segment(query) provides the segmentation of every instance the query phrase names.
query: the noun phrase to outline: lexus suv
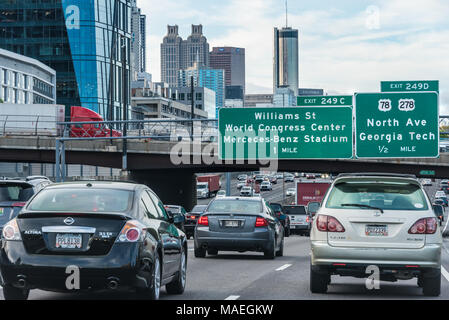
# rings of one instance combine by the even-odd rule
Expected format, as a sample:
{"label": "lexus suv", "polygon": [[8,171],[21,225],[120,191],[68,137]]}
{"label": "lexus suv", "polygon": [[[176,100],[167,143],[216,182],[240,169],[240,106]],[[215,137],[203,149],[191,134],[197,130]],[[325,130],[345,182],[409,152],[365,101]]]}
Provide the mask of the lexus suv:
{"label": "lexus suv", "polygon": [[439,296],[441,287],[441,260],[442,238],[437,218],[433,211],[431,202],[417,179],[412,175],[366,174],[345,174],[338,176],[332,185],[313,221],[311,233],[311,255],[310,288],[313,293],[326,293],[332,275],[351,276],[364,279],[373,273],[368,270],[379,270],[380,281],[391,281],[417,279],[417,285],[423,288],[423,294],[427,296]]}

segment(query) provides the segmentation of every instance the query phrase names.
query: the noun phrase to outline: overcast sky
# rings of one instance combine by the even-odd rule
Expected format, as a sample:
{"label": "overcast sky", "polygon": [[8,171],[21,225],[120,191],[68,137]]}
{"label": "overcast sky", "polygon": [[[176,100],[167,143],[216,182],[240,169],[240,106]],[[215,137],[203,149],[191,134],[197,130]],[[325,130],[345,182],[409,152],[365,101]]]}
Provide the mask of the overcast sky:
{"label": "overcast sky", "polygon": [[[289,9],[288,26],[299,29],[300,65],[300,88],[324,88],[328,93],[352,94],[356,92],[379,92],[381,80],[440,80],[440,86],[442,114],[449,114],[449,0],[389,0],[357,1],[341,0],[337,1],[319,0],[290,0],[288,4]],[[273,27],[285,27],[285,0],[138,0],[138,5],[147,16],[148,42],[148,71],[153,74],[154,81],[160,81],[160,45],[169,25],[178,25],[181,38],[186,39],[191,31],[191,24],[202,24],[204,34],[207,38],[211,48],[215,46],[231,46],[246,48],[246,84],[248,93],[272,93]]]}

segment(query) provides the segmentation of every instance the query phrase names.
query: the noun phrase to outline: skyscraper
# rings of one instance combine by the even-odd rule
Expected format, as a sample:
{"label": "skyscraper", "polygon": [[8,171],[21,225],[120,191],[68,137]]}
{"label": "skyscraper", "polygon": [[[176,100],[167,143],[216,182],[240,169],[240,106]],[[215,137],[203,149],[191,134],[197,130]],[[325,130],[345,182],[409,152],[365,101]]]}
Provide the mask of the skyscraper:
{"label": "skyscraper", "polygon": [[191,87],[191,77],[193,77],[194,87],[204,87],[212,90],[215,92],[216,104],[216,108],[215,117],[218,118],[218,110],[225,106],[225,71],[221,69],[212,69],[195,63],[194,66],[185,70],[179,70],[179,78],[178,82],[180,87]]}
{"label": "skyscraper", "polygon": [[[131,13],[130,0],[98,0],[94,1],[74,0],[30,1],[26,0],[0,1],[0,47],[38,60],[57,71],[56,92],[56,103],[72,106],[79,105],[94,110],[107,119],[122,119],[124,106],[129,106],[130,99],[124,99],[123,94],[129,87],[129,52],[131,36]],[[127,55],[125,66],[125,60],[122,51]]]}
{"label": "skyscraper", "polygon": [[225,47],[214,47],[209,55],[210,63],[210,67],[214,69],[221,69],[225,70],[225,81],[226,87],[237,86],[241,86],[244,94],[245,90],[245,48]]}
{"label": "skyscraper", "polygon": [[299,65],[298,30],[288,27],[280,29],[274,27],[274,48],[273,71],[273,91],[274,93],[278,87],[289,87],[294,92],[295,96],[298,94],[299,82]]}
{"label": "skyscraper", "polygon": [[171,86],[174,87],[178,86],[178,74],[180,70],[187,69],[194,66],[196,62],[201,66],[209,67],[209,45],[202,32],[202,25],[192,25],[192,34],[184,41],[179,35],[179,29],[177,25],[171,26],[167,26],[167,35],[165,36],[161,45],[161,81],[167,83]]}
{"label": "skyscraper", "polygon": [[146,15],[141,14],[141,9],[137,7],[136,0],[131,0],[131,62],[130,60],[131,68],[132,80],[136,79],[138,73],[146,71]]}

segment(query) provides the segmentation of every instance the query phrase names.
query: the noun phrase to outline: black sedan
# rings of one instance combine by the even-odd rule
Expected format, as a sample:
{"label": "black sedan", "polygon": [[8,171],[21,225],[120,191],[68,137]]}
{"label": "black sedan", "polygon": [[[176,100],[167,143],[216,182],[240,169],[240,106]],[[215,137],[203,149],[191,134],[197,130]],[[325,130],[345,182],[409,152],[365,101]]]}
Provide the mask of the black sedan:
{"label": "black sedan", "polygon": [[3,243],[0,254],[0,266],[4,299],[27,299],[30,289],[37,289],[60,292],[107,290],[135,290],[148,299],[158,299],[161,286],[165,285],[168,294],[183,294],[186,282],[187,244],[185,234],[174,226],[173,217],[168,216],[161,201],[152,190],[143,185],[113,182],[79,182],[73,183],[51,185],[36,194],[28,203],[17,217],[5,225],[2,234]]}
{"label": "black sedan", "polygon": [[267,202],[261,198],[229,197],[221,197],[214,200],[210,203],[206,210],[199,218],[195,231],[194,250],[195,257],[202,258],[206,257],[206,252],[211,255],[216,255],[220,251],[236,251],[241,252],[250,251],[263,252],[265,257],[269,259],[273,259],[277,256],[283,256],[284,240],[284,228],[277,218],[274,212]]}
{"label": "black sedan", "polygon": [[196,226],[198,220],[200,216],[204,211],[207,207],[207,205],[196,205],[192,210],[192,211],[186,214],[185,224],[184,226],[186,234],[188,239],[190,239],[190,237],[194,236],[194,230]]}

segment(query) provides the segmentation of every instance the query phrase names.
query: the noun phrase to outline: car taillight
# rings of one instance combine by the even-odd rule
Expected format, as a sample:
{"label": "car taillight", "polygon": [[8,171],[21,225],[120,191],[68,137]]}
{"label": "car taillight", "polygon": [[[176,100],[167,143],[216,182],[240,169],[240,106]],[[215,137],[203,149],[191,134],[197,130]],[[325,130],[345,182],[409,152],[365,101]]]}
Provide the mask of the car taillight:
{"label": "car taillight", "polygon": [[276,212],[276,214],[279,218],[281,216],[281,212]]}
{"label": "car taillight", "polygon": [[136,220],[130,220],[125,224],[116,240],[116,242],[135,242],[143,240],[145,233],[145,227],[143,224]]}
{"label": "car taillight", "polygon": [[306,222],[309,223],[310,222],[310,218],[308,215],[306,218]]}
{"label": "car taillight", "polygon": [[426,218],[418,220],[409,230],[408,233],[411,234],[435,234],[435,233],[437,229],[437,219],[432,217],[433,218]]}
{"label": "car taillight", "polygon": [[195,220],[196,218],[196,216],[190,216],[190,218]]}
{"label": "car taillight", "polygon": [[264,227],[268,226],[268,223],[266,219],[259,217],[257,217],[256,220],[255,227]]}
{"label": "car taillight", "polygon": [[15,202],[17,203],[13,203],[12,206],[13,207],[24,207],[26,204],[26,202]]}
{"label": "car taillight", "polygon": [[331,216],[319,215],[317,217],[317,227],[319,231],[326,232],[332,232],[341,233],[345,232],[345,230],[342,224],[335,218]]}
{"label": "car taillight", "polygon": [[207,226],[209,226],[208,219],[208,217],[206,216],[201,216],[198,221],[198,225]]}
{"label": "car taillight", "polygon": [[18,241],[22,240],[19,228],[16,219],[13,219],[7,223],[3,228],[2,235],[5,240],[10,241]]}

